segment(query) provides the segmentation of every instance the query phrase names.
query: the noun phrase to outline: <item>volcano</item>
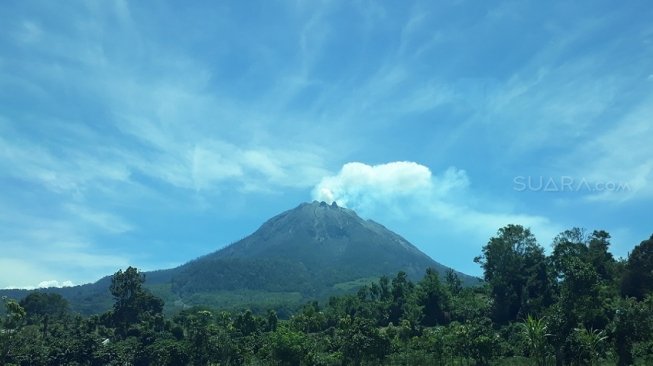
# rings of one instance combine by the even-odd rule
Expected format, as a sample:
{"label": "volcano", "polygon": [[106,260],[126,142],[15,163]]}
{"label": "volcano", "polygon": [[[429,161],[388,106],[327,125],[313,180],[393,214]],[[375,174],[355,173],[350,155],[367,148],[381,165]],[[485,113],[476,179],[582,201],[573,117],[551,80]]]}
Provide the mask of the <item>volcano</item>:
{"label": "volcano", "polygon": [[[352,210],[337,205],[337,203],[315,202],[302,204],[271,218],[252,234],[239,241],[207,255],[198,258],[176,268],[147,272],[145,286],[164,300],[169,312],[195,305],[210,306],[228,309],[240,309],[247,307],[251,309],[282,308],[290,309],[309,300],[324,300],[331,296],[353,291],[384,276],[394,276],[401,270],[414,280],[419,280],[428,268],[434,268],[442,277],[451,269],[435,261],[405,239],[377,222],[363,219]],[[45,291],[58,293],[68,299],[73,309],[83,314],[101,313],[111,307],[112,299],[109,293],[110,275],[92,284],[63,288],[52,288]],[[28,290],[0,290],[0,294],[19,299],[27,294]],[[456,272],[463,284],[470,285],[480,282],[477,278]]]}
{"label": "volcano", "polygon": [[[247,289],[255,290],[300,292],[305,296],[327,293],[345,283],[355,282],[384,275],[392,276],[401,271],[406,272],[410,278],[420,279],[428,268],[435,268],[442,276],[451,269],[432,259],[402,237],[376,222],[362,219],[354,211],[337,205],[314,201],[284,212],[270,219],[251,235],[218,251],[190,262],[180,267],[172,279],[173,291],[183,296],[200,291]],[[464,283],[477,282],[475,278],[458,273]]]}

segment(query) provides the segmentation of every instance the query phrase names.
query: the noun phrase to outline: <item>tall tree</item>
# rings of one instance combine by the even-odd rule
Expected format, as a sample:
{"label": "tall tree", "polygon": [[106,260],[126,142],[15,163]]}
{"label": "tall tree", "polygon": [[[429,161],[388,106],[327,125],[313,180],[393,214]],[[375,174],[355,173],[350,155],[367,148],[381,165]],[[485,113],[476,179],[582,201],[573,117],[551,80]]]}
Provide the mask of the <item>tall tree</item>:
{"label": "tall tree", "polygon": [[26,313],[24,309],[14,299],[9,299],[5,296],[1,299],[3,300],[5,309],[5,314],[4,318],[0,318],[0,365],[5,365],[6,361],[9,357],[10,350],[12,349],[11,342],[15,332],[22,326]]}
{"label": "tall tree", "polygon": [[451,295],[439,280],[439,276],[436,270],[429,268],[421,281],[417,284],[416,293],[418,305],[423,307],[424,317],[421,322],[426,326],[442,325],[449,321],[449,311],[451,304]]}
{"label": "tall tree", "polygon": [[124,272],[120,270],[113,275],[111,280],[110,291],[115,300],[113,311],[111,315],[112,320],[119,331],[123,335],[129,326],[148,316],[153,316],[162,313],[163,307],[163,301],[146,291],[142,286],[145,281],[145,275],[141,273],[135,268],[130,266]]}
{"label": "tall tree", "polygon": [[550,291],[548,281],[545,257],[542,248],[537,242],[530,230],[519,225],[509,225],[500,229],[495,237],[492,237],[482,250],[482,255],[474,259],[476,263],[480,263],[484,271],[484,276],[490,287],[493,302],[493,319],[501,325],[515,320],[520,316],[525,316],[529,313],[539,311],[542,306],[547,305]]}
{"label": "tall tree", "polygon": [[391,292],[392,300],[389,309],[389,321],[396,325],[398,324],[404,313],[405,307],[414,288],[414,284],[409,280],[406,273],[402,271],[397,273],[396,277],[392,279],[392,288]]}
{"label": "tall tree", "polygon": [[551,258],[558,282],[559,290],[558,304],[550,309],[549,313],[553,335],[552,340],[556,349],[556,363],[571,362],[579,353],[578,345],[574,343],[579,339],[574,329],[605,329],[613,314],[609,307],[616,293],[614,285],[615,262],[608,250],[609,246],[609,234],[604,231],[594,231],[590,236],[586,235],[584,229],[574,228],[561,233],[553,240],[553,251]]}
{"label": "tall tree", "polygon": [[557,277],[560,281],[564,279],[564,275],[568,272],[571,265],[574,260],[579,259],[585,260],[587,257],[587,247],[586,245],[587,237],[584,230],[579,228],[571,228],[573,229],[566,230],[556,236],[553,241],[553,251],[550,259]]}
{"label": "tall tree", "polygon": [[613,256],[609,251],[610,241],[610,235],[608,232],[601,230],[595,230],[590,236],[587,243],[588,251],[588,260],[594,267],[601,280],[607,282],[614,282],[616,262]]}
{"label": "tall tree", "polygon": [[453,269],[449,269],[447,272],[445,280],[447,287],[451,293],[453,295],[457,295],[461,292],[463,288],[462,283],[458,275]]}
{"label": "tall tree", "polygon": [[616,303],[615,316],[613,321],[615,349],[619,366],[633,365],[634,361],[633,352],[633,347],[636,342],[644,341],[653,342],[653,335],[651,329],[653,329],[653,295],[649,295],[644,301],[637,301],[633,298],[622,298]]}
{"label": "tall tree", "polygon": [[343,358],[344,364],[353,365],[359,365],[366,360],[370,364],[381,364],[382,359],[386,356],[390,348],[390,342],[370,320],[362,318],[352,318],[348,316],[340,320],[336,334]]}
{"label": "tall tree", "polygon": [[60,317],[69,312],[69,305],[67,300],[60,295],[55,293],[47,293],[39,291],[35,291],[30,293],[20,301],[20,305],[25,309],[28,318],[34,319],[46,316],[51,317]]}
{"label": "tall tree", "polygon": [[3,297],[3,300],[5,308],[5,316],[1,324],[4,329],[10,330],[14,330],[21,326],[26,316],[26,311],[19,303],[14,300]]}
{"label": "tall tree", "polygon": [[631,296],[641,300],[648,294],[653,292],[653,234],[649,239],[642,242],[634,248],[632,252],[629,254],[622,283],[622,293],[626,296]]}

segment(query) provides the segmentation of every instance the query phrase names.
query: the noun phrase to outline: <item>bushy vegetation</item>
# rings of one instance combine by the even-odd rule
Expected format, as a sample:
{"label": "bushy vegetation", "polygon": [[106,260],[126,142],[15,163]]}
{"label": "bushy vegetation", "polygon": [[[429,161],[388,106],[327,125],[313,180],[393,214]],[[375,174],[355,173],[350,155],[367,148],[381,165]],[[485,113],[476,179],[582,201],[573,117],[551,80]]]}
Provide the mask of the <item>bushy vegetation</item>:
{"label": "bushy vegetation", "polygon": [[226,312],[219,309],[193,307],[169,316],[163,316],[163,301],[144,288],[144,275],[132,267],[113,275],[109,289],[114,299],[113,309],[100,315],[85,317],[71,313],[66,300],[57,294],[33,292],[19,302],[4,298],[5,312],[0,331],[0,365],[394,365],[653,365],[653,291],[650,278],[653,265],[653,236],[633,249],[627,260],[615,260],[609,251],[610,235],[602,230],[588,234],[579,229],[566,230],[555,238],[550,256],[546,254],[529,230],[517,225],[509,225],[501,229],[484,247],[476,261],[483,267],[485,281],[482,286],[464,287],[456,274],[451,272],[442,278],[436,270],[427,270],[423,278],[413,283],[404,272],[364,285],[356,293],[333,297],[327,303],[310,302],[283,320],[272,310]]}

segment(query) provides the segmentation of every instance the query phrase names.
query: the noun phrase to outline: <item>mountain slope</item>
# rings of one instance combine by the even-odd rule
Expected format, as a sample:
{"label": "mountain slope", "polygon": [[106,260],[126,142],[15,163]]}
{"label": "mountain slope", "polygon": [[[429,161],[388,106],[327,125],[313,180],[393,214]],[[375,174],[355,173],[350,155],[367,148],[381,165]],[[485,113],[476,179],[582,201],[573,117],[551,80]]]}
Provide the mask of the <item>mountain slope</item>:
{"label": "mountain slope", "polygon": [[[205,305],[230,308],[237,307],[290,307],[312,299],[323,299],[331,295],[353,290],[384,275],[393,276],[399,271],[405,271],[412,279],[420,279],[429,266],[444,275],[449,269],[429,257],[403,238],[374,221],[362,219],[352,210],[316,201],[302,204],[270,219],[251,235],[229,246],[175,268],[146,273],[146,286],[165,300],[168,310],[182,308],[189,305]],[[68,288],[47,290],[59,293],[68,299],[75,310],[87,314],[106,311],[112,303],[108,289],[110,278],[106,277],[95,283]],[[464,284],[478,284],[477,278],[457,273]],[[19,298],[27,294],[27,290],[11,290],[10,296]]]}
{"label": "mountain slope", "polygon": [[[361,219],[354,211],[331,204],[314,202],[301,204],[296,208],[277,215],[265,223],[251,235],[225,248],[184,265],[173,278],[173,290],[182,295],[199,291],[231,290],[235,287],[272,291],[298,291],[308,296],[328,292],[340,283],[384,275],[393,275],[402,270],[413,278],[420,278],[430,266],[443,274],[450,269],[430,258],[406,240],[374,221]],[[459,274],[465,282],[474,281],[469,276]]]}

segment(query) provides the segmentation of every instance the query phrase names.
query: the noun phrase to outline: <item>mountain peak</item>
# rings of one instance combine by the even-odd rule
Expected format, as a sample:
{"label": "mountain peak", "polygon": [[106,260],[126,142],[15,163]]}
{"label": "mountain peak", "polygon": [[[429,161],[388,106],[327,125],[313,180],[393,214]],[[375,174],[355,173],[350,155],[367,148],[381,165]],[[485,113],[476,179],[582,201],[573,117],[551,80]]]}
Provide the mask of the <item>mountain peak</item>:
{"label": "mountain peak", "polygon": [[330,205],[326,202],[324,201],[318,202],[316,199],[314,202],[313,200],[313,204],[317,204],[321,207],[339,208],[339,207],[336,202],[337,201],[333,201]]}
{"label": "mountain peak", "polygon": [[341,208],[337,205],[336,201],[334,201],[330,204],[324,201],[319,201],[315,200],[311,202],[306,202],[301,204],[297,207],[303,207],[301,206],[308,205],[313,207],[330,208],[334,208],[332,209]]}
{"label": "mountain peak", "polygon": [[433,260],[404,238],[372,220],[365,220],[358,216],[354,210],[339,206],[336,202],[313,201],[303,203],[268,220],[256,231],[242,240],[200,259],[210,261],[264,261],[268,263],[278,263],[280,270],[290,270],[288,266],[300,266],[303,278],[312,278],[311,283],[316,281],[327,287],[343,282],[383,275],[392,275],[399,271],[403,271],[413,278],[420,278],[428,267],[432,267],[443,274],[449,269]]}

